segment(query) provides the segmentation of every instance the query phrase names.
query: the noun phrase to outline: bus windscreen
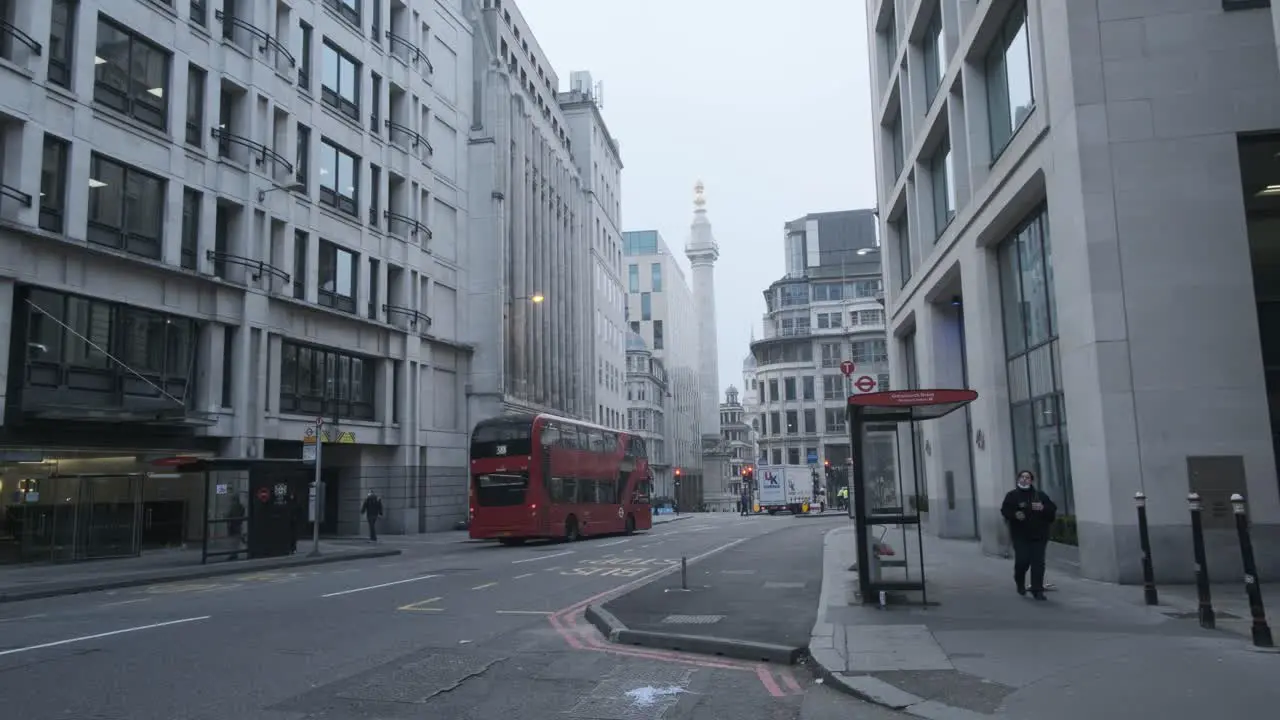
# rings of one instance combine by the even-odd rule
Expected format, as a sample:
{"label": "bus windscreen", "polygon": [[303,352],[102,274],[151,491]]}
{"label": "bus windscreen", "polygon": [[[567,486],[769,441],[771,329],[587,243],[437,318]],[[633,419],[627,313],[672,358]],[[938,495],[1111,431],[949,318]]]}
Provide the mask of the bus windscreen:
{"label": "bus windscreen", "polygon": [[527,474],[501,473],[494,473],[475,476],[475,484],[476,502],[482,507],[497,507],[521,505],[525,501],[529,480]]}
{"label": "bus windscreen", "polygon": [[473,433],[471,445],[471,459],[482,458],[530,455],[532,451],[532,425],[526,421],[505,421],[499,420],[478,424]]}

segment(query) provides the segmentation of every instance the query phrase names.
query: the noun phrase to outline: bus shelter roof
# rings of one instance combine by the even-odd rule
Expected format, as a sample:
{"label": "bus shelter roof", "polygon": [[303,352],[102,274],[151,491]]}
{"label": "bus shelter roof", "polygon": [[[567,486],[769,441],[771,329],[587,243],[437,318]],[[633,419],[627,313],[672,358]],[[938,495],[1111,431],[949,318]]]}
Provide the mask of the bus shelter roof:
{"label": "bus shelter roof", "polygon": [[977,392],[969,389],[912,389],[858,394],[847,397],[849,409],[859,408],[864,422],[912,422],[940,418],[970,403],[978,397]]}

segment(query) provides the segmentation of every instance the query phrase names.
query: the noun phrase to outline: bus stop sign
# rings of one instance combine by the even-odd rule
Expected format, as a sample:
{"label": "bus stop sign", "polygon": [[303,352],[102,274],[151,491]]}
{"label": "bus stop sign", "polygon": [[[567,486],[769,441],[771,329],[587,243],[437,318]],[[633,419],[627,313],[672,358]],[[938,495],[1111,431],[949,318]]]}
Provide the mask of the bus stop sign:
{"label": "bus stop sign", "polygon": [[841,362],[840,367],[841,372],[847,377],[851,376],[855,369],[855,364],[849,360],[845,360]]}

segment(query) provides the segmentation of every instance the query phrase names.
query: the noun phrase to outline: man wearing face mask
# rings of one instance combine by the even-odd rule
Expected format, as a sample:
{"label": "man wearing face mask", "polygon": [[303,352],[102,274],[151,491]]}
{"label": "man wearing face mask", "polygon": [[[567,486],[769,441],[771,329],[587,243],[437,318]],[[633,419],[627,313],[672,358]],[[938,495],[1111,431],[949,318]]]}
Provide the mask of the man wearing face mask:
{"label": "man wearing face mask", "polygon": [[1044,590],[1045,560],[1050,531],[1056,517],[1057,507],[1048,496],[1034,487],[1034,474],[1026,469],[1019,473],[1015,488],[1006,495],[1002,504],[1001,513],[1009,527],[1015,555],[1014,574],[1017,592],[1021,595],[1027,594],[1026,575],[1029,568],[1031,575],[1031,593],[1036,600],[1045,600]]}

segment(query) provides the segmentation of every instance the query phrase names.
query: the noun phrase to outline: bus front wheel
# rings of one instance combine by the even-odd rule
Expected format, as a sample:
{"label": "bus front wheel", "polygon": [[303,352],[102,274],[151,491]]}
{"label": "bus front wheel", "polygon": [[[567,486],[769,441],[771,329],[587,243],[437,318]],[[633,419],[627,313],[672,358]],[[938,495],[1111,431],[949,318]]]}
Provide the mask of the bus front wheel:
{"label": "bus front wheel", "polygon": [[635,526],[634,517],[630,514],[626,516],[625,527],[625,534],[629,535],[633,534],[635,530]]}
{"label": "bus front wheel", "polygon": [[577,519],[571,516],[566,520],[565,533],[565,542],[575,542],[581,538]]}

